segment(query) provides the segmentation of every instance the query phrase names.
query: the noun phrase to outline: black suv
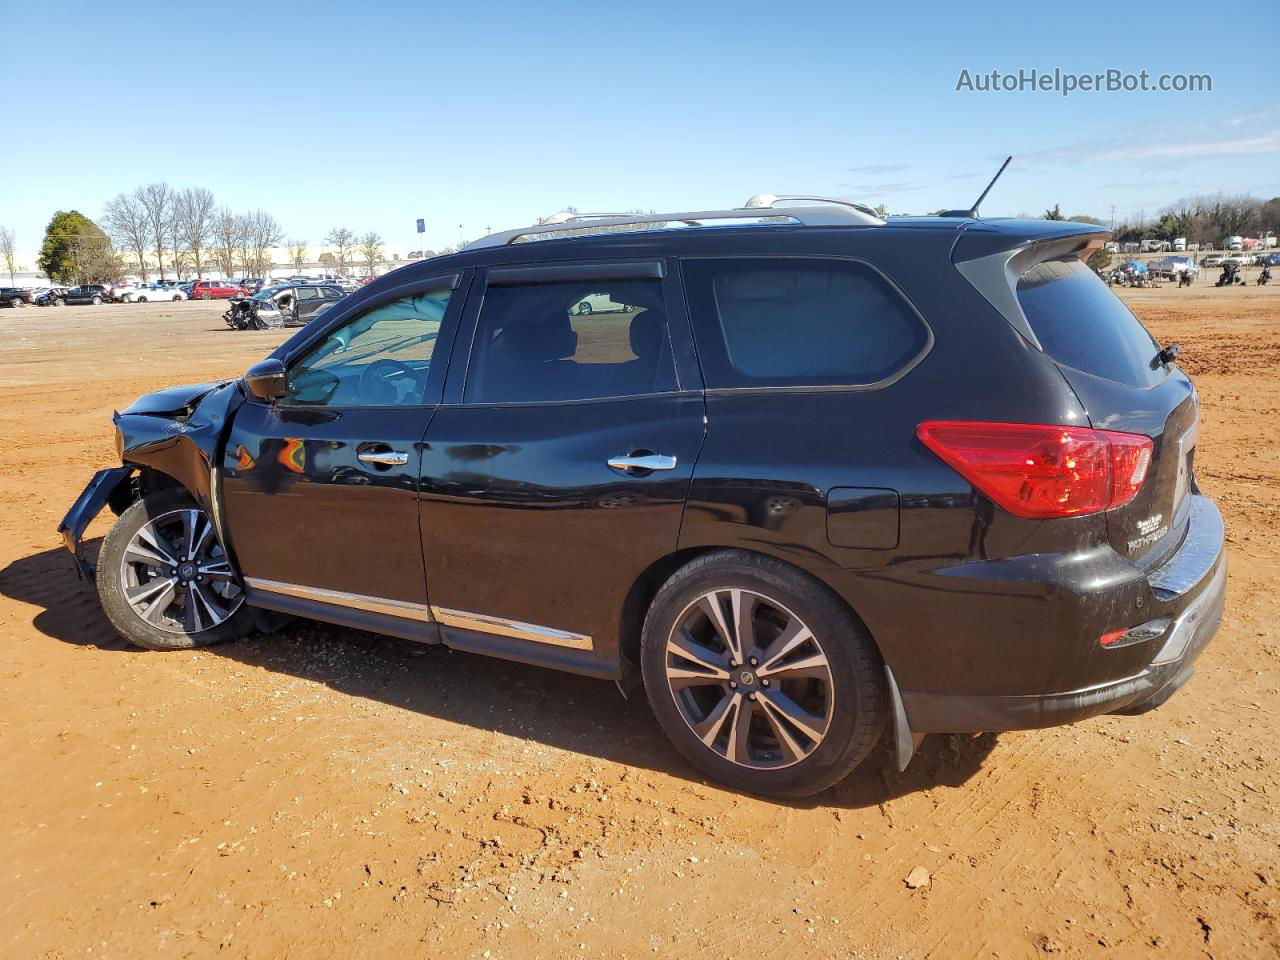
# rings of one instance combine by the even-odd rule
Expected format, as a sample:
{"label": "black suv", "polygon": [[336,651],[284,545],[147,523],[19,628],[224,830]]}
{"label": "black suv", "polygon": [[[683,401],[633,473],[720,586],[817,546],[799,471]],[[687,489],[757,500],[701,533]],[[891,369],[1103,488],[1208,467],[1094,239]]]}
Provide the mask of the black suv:
{"label": "black suv", "polygon": [[59,528],[84,572],[78,543],[89,520],[108,502],[121,516],[99,551],[98,588],[108,618],[129,641],[151,648],[183,648],[238,637],[276,611],[618,681],[626,692],[642,685],[666,734],[701,771],[743,789],[782,797],[809,794],[841,780],[888,730],[902,766],[924,734],[1032,728],[1157,707],[1184,683],[1222,616],[1226,566],[1222,520],[1192,474],[1199,411],[1193,384],[1083,261],[1107,234],[1077,223],[939,217],[883,221],[856,205],[764,197],[740,209],[634,218],[580,219],[491,236],[456,254],[397,269],[339,303],[238,379],[145,395],[115,419],[123,465],[97,473]]}
{"label": "black suv", "polygon": [[56,305],[71,304],[85,304],[98,305],[113,299],[107,286],[98,284],[90,284],[70,288],[54,301]]}

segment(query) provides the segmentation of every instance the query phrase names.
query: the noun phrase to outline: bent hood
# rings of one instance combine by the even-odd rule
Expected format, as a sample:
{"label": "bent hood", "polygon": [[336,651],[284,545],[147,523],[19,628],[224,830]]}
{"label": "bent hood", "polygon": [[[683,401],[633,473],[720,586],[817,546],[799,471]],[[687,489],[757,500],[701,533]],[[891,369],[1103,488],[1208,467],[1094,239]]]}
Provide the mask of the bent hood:
{"label": "bent hood", "polygon": [[155,415],[175,415],[189,411],[204,397],[217,388],[231,382],[225,380],[171,387],[141,396],[120,413],[124,414]]}

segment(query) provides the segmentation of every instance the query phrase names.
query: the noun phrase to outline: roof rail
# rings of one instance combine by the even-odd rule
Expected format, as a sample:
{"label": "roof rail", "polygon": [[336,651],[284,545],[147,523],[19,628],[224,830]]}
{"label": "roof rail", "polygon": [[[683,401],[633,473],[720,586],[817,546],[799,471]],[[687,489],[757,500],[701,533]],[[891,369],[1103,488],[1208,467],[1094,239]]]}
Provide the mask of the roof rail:
{"label": "roof rail", "polygon": [[[773,223],[808,226],[884,225],[884,221],[868,206],[848,201],[817,197],[756,194],[741,208],[690,212],[643,214],[555,214],[542,224],[497,233],[472,241],[464,249],[491,247],[538,240],[593,236],[609,233],[696,227],[736,225],[731,221],[742,221],[742,225],[753,223]],[[780,203],[796,203],[801,205],[780,207]]]}

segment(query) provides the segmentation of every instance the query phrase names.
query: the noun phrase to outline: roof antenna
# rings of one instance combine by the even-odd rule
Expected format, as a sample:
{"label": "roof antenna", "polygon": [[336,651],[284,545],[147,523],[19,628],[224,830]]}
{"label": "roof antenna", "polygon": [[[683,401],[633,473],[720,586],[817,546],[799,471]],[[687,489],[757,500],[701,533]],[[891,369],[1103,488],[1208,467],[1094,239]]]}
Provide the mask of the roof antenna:
{"label": "roof antenna", "polygon": [[939,215],[945,217],[970,218],[974,219],[978,218],[979,207],[1011,161],[1013,156],[1009,155],[985,189],[969,209],[944,211]]}

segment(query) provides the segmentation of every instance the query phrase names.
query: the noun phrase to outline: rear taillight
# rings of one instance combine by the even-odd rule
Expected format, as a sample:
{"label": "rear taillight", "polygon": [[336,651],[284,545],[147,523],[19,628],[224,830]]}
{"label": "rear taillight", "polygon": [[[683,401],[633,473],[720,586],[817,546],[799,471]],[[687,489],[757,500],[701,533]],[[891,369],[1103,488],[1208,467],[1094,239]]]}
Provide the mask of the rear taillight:
{"label": "rear taillight", "polygon": [[1142,486],[1151,458],[1152,440],[1140,435],[1067,426],[978,422],[926,421],[917,427],[917,436],[932,451],[999,506],[1014,515],[1031,518],[1075,517],[1120,506],[1132,500]]}

